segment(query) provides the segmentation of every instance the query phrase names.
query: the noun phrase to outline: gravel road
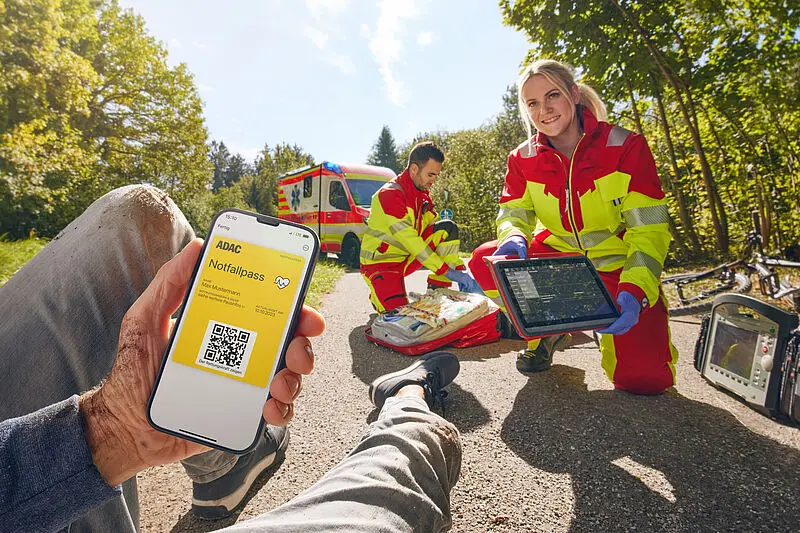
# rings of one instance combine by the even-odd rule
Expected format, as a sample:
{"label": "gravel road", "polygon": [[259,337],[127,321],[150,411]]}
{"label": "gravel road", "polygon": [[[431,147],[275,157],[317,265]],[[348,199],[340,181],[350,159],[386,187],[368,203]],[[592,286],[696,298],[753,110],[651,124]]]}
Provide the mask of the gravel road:
{"label": "gravel road", "polygon": [[[450,391],[445,414],[462,432],[464,456],[461,478],[452,493],[453,532],[741,531],[800,532],[800,515],[794,506],[800,501],[800,430],[766,418],[731,397],[709,386],[692,367],[691,358],[699,324],[696,319],[677,319],[672,322],[673,341],[680,351],[677,388],[657,397],[640,397],[614,391],[601,370],[599,352],[590,337],[576,336],[567,351],[556,353],[552,370],[529,378],[515,371],[514,354],[524,343],[509,341],[455,351],[461,361],[461,372]],[[178,463],[150,469],[139,475],[142,532],[207,532],[268,511],[310,486],[347,453],[376,414],[367,397],[367,386],[376,376],[405,367],[412,359],[366,342],[362,332],[372,319],[367,290],[358,272],[345,274],[321,309],[327,320],[327,332],[314,343],[318,365],[298,401],[286,460],[274,474],[258,481],[248,504],[231,519],[211,523],[194,520],[190,512],[191,484]],[[425,273],[416,273],[409,282],[410,290],[424,291]]]}

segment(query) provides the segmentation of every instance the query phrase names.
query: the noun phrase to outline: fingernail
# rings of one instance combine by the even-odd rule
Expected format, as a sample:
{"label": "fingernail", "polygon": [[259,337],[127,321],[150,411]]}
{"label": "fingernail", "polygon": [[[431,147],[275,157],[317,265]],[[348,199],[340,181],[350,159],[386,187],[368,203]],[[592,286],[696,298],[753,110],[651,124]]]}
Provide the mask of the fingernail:
{"label": "fingernail", "polygon": [[307,344],[305,348],[305,350],[312,359],[315,357],[313,350],[310,344]]}
{"label": "fingernail", "polygon": [[296,395],[299,389],[300,385],[300,380],[299,378],[295,376],[291,376],[291,378],[290,379],[287,375],[287,379],[289,380],[290,389],[291,389],[292,396]]}
{"label": "fingernail", "polygon": [[286,417],[289,411],[289,405],[281,402],[277,402],[277,404],[282,416]]}

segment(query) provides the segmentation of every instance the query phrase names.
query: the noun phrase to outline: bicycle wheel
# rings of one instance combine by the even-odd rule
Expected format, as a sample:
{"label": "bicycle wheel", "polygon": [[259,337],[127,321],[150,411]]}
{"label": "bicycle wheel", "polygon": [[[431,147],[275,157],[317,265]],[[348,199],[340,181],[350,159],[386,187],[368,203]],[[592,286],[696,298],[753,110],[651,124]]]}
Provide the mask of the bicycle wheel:
{"label": "bicycle wheel", "polygon": [[[710,310],[716,295],[727,292],[742,293],[750,292],[752,285],[752,281],[748,275],[736,271],[732,287],[717,280],[702,280],[717,284],[709,288],[703,286],[701,280],[691,281],[683,286],[697,285],[698,290],[696,294],[686,296],[692,301],[686,305],[680,305],[678,298],[667,298],[670,300],[669,315],[675,317],[704,313]],[[666,293],[669,286],[680,280],[686,280],[690,275],[680,274],[666,278],[662,282]]]}

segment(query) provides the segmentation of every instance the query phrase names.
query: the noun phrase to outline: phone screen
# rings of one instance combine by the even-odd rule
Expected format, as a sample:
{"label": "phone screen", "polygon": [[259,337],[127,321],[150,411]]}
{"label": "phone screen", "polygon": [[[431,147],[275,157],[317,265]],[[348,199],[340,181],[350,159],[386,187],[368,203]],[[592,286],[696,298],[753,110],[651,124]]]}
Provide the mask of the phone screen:
{"label": "phone screen", "polygon": [[150,419],[157,427],[226,449],[240,451],[252,445],[261,423],[261,411],[268,392],[268,386],[281,360],[293,320],[299,309],[309,275],[317,254],[316,238],[309,229],[281,223],[274,225],[259,222],[255,215],[226,211],[217,216],[204,248],[186,303],[175,330],[150,406]]}

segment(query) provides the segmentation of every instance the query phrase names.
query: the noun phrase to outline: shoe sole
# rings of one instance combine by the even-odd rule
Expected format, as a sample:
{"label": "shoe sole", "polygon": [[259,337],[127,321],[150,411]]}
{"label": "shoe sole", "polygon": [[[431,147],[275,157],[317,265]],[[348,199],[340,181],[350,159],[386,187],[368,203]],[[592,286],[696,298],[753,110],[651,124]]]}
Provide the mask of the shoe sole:
{"label": "shoe sole", "polygon": [[279,445],[278,450],[260,460],[246,476],[242,484],[236,491],[225,497],[215,500],[201,500],[192,499],[192,514],[197,518],[204,520],[216,520],[228,517],[242,504],[247,493],[261,474],[273,467],[280,465],[285,458],[285,450],[288,445],[289,433],[287,430],[284,437],[284,441]]}
{"label": "shoe sole", "polygon": [[376,379],[370,384],[369,395],[372,403],[377,407],[375,399],[375,392],[381,384],[389,380],[407,373],[410,373],[414,371],[426,361],[436,356],[441,353],[450,353],[446,352],[436,351],[422,356],[414,363],[410,366],[392,373],[383,375]]}
{"label": "shoe sole", "polygon": [[551,364],[548,364],[548,365],[541,368],[531,369],[523,369],[518,366],[516,367],[518,371],[524,374],[530,374],[543,372],[548,370],[551,368]]}

